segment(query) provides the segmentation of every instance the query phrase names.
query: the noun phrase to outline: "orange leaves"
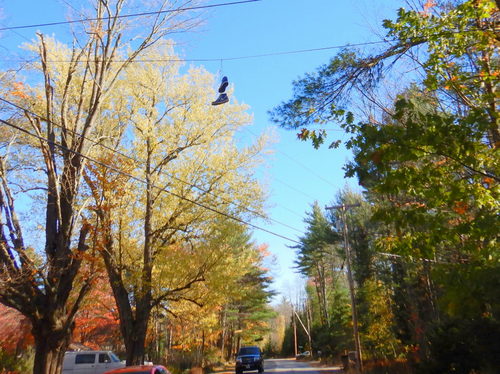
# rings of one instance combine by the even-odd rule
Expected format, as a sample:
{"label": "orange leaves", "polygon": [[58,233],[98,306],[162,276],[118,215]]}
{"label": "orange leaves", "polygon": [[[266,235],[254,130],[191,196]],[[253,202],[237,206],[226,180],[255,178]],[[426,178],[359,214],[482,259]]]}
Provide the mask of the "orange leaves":
{"label": "orange leaves", "polygon": [[11,91],[10,92],[11,95],[14,96],[24,99],[28,99],[29,97],[26,93],[26,89],[23,83],[21,82],[13,82],[12,85],[13,86]]}
{"label": "orange leaves", "polygon": [[486,188],[489,188],[494,184],[494,180],[492,178],[488,177],[484,177],[482,180],[482,181]]}
{"label": "orange leaves", "polygon": [[456,201],[454,204],[453,209],[455,212],[461,215],[463,215],[467,212],[469,208],[468,204],[462,201]]}
{"label": "orange leaves", "polygon": [[448,160],[445,158],[443,158],[439,160],[433,162],[435,166],[442,166],[448,163]]}
{"label": "orange leaves", "polygon": [[[102,154],[96,159],[103,164],[96,164],[88,163],[85,175],[85,179],[96,198],[99,193],[105,197],[114,196],[116,197],[123,196],[125,192],[124,187],[128,179],[127,174],[129,174],[132,168],[132,161],[114,152],[109,151]],[[107,206],[109,203],[101,203],[99,207],[101,209],[109,210],[113,206]],[[120,173],[113,170],[107,165],[111,165],[122,172]],[[102,201],[102,199],[97,199],[95,200]]]}
{"label": "orange leaves", "polygon": [[425,12],[426,11],[427,11],[438,4],[436,2],[435,0],[427,0],[423,6]]}
{"label": "orange leaves", "polygon": [[[100,261],[100,257],[99,257],[94,254],[93,254],[86,252],[77,252],[74,256],[81,260],[84,260],[89,263],[95,263],[99,264],[101,260]],[[82,271],[85,271],[85,269],[82,269]],[[91,272],[94,270],[88,270]]]}
{"label": "orange leaves", "polygon": [[268,249],[269,246],[267,244],[263,244],[258,247],[258,250],[263,257],[267,257],[271,255],[270,251]]}
{"label": "orange leaves", "polygon": [[431,9],[437,5],[436,1],[434,0],[426,0],[426,1],[423,5],[423,11],[420,13],[424,16],[428,16],[430,12]]}
{"label": "orange leaves", "polygon": [[121,341],[121,337],[119,329],[119,323],[116,304],[108,282],[107,277],[97,277],[90,292],[76,317],[74,336],[73,340],[95,349],[111,345],[118,345]]}
{"label": "orange leaves", "polygon": [[396,241],[397,239],[396,237],[391,235],[386,235],[388,236],[385,236],[381,239],[383,240],[387,243],[391,243]]}
{"label": "orange leaves", "polygon": [[452,219],[448,220],[448,223],[452,226],[457,226],[464,223],[465,222],[469,222],[473,220],[474,219],[474,215],[472,214],[471,207],[466,202],[462,201],[456,201],[453,205],[452,210],[459,215],[459,217]]}
{"label": "orange leaves", "polygon": [[310,135],[310,131],[308,129],[304,128],[302,128],[300,132],[300,133],[297,134],[297,138],[301,140],[306,140],[308,139]]}

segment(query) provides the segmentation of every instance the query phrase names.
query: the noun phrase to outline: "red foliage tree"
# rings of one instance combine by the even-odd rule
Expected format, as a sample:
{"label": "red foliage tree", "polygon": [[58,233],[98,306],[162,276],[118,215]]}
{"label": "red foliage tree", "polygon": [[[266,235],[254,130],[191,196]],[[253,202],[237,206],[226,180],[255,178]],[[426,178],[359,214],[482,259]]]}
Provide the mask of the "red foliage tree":
{"label": "red foliage tree", "polygon": [[[107,278],[103,276],[97,278],[93,287],[77,315],[75,321],[76,326],[73,335],[72,342],[78,342],[90,348],[96,349],[103,348],[113,348],[118,347],[122,344],[117,311],[116,306]],[[31,323],[29,319],[14,309],[0,304],[0,349],[10,354],[18,354],[30,347],[34,345],[34,339],[31,333]]]}
{"label": "red foliage tree", "polygon": [[93,349],[106,348],[113,349],[122,345],[122,341],[119,324],[119,319],[116,305],[107,277],[102,276],[97,278],[93,287],[77,315],[75,322],[76,324],[73,336],[73,341],[77,341]]}
{"label": "red foliage tree", "polygon": [[0,349],[11,354],[18,354],[35,343],[31,332],[31,324],[27,317],[24,316],[16,310],[0,304]]}

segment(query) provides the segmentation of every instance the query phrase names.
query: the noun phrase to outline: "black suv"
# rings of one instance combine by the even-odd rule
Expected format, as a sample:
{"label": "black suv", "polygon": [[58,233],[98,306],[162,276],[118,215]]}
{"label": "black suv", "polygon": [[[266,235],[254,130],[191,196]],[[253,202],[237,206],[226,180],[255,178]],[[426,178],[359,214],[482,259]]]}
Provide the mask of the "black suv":
{"label": "black suv", "polygon": [[240,348],[236,358],[236,363],[235,370],[236,374],[240,374],[245,370],[257,370],[261,374],[264,370],[263,361],[263,357],[260,348],[256,346],[249,346],[245,347]]}

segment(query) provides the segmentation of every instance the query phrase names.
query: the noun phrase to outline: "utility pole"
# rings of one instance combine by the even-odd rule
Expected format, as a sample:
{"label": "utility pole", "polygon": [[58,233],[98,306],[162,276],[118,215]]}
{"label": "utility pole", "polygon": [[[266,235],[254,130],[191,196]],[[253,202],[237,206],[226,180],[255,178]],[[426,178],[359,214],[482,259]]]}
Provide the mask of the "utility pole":
{"label": "utility pole", "polygon": [[310,332],[311,331],[307,328],[306,327],[302,321],[298,313],[294,310],[294,312],[295,316],[301,325],[307,336],[308,337],[309,349],[312,356],[312,338]]}
{"label": "utility pole", "polygon": [[357,310],[355,296],[354,283],[351,266],[351,252],[348,234],[348,227],[346,219],[346,210],[352,208],[361,206],[357,203],[355,204],[345,204],[328,207],[325,207],[326,210],[337,210],[340,212],[343,225],[344,249],[345,247],[346,264],[348,279],[351,303],[353,330],[353,335],[355,344],[356,356],[356,368],[358,372],[363,372],[363,364],[361,346],[359,335],[358,325]]}
{"label": "utility pole", "polygon": [[294,336],[294,349],[295,357],[296,357],[298,353],[297,344],[297,333],[295,315],[295,310],[293,304],[292,305],[292,317]]}

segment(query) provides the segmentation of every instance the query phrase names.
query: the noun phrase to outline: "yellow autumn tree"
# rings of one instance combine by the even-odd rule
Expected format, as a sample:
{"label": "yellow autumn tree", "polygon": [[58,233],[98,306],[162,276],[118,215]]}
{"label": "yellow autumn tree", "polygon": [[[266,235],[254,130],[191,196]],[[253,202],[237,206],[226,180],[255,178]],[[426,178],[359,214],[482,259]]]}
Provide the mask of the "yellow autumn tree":
{"label": "yellow autumn tree", "polygon": [[[188,29],[193,25],[190,13],[178,7],[188,8],[196,0],[188,0],[180,3],[163,0],[155,0],[141,3],[142,16],[133,20],[121,16],[131,12],[131,2],[127,0],[89,0],[90,10],[82,10],[81,22],[72,24],[72,46],[68,47],[54,41],[42,34],[33,35],[35,41],[28,47],[29,59],[18,68],[2,72],[0,80],[2,96],[2,128],[0,162],[0,218],[3,230],[0,234],[0,302],[19,311],[31,320],[36,349],[33,372],[37,374],[56,374],[60,372],[64,353],[69,343],[76,314],[84,297],[90,288],[91,280],[76,281],[82,261],[89,245],[89,227],[82,217],[82,173],[94,149],[111,134],[115,140],[121,134],[103,129],[117,120],[113,97],[121,94],[118,87],[126,68],[145,51],[170,32]],[[20,200],[34,206],[28,219],[19,219]],[[35,252],[42,260],[40,265],[27,250],[34,232]],[[19,193],[24,199],[15,200]]]}
{"label": "yellow autumn tree", "polygon": [[[250,123],[251,118],[246,112],[247,107],[232,99],[231,103],[215,107],[211,105],[216,91],[214,77],[202,68],[192,66],[183,73],[169,41],[162,41],[157,48],[150,49],[141,61],[130,65],[125,71],[120,82],[121,95],[110,102],[110,108],[106,116],[115,119],[117,128],[121,129],[118,148],[133,164],[123,195],[113,208],[98,213],[106,217],[109,233],[102,253],[117,303],[128,364],[143,362],[145,341],[152,310],[162,305],[170,311],[172,303],[183,301],[201,305],[211,291],[204,284],[226,255],[223,244],[219,247],[207,244],[217,230],[217,223],[222,217],[240,222],[262,215],[263,192],[253,175],[254,169],[261,161],[266,142],[265,138],[258,139],[256,143],[246,147],[238,146],[234,136],[240,128]],[[94,188],[101,189],[103,180],[99,174],[93,174]],[[108,193],[106,199],[117,199]],[[102,199],[104,195],[98,194],[94,198]]]}
{"label": "yellow autumn tree", "polygon": [[[180,358],[185,362],[189,359],[193,365],[204,366],[216,362],[224,362],[237,347],[238,341],[242,335],[263,338],[257,334],[267,329],[269,315],[253,313],[265,311],[272,293],[267,288],[267,270],[263,269],[265,259],[262,248],[251,241],[248,230],[240,224],[226,219],[219,219],[215,224],[209,242],[202,244],[218,258],[211,270],[206,274],[204,283],[197,283],[191,291],[191,297],[196,296],[197,303],[186,300],[168,304],[171,315],[164,321],[170,331],[171,349],[168,353],[170,362]],[[259,280],[257,274],[265,275]]]}

